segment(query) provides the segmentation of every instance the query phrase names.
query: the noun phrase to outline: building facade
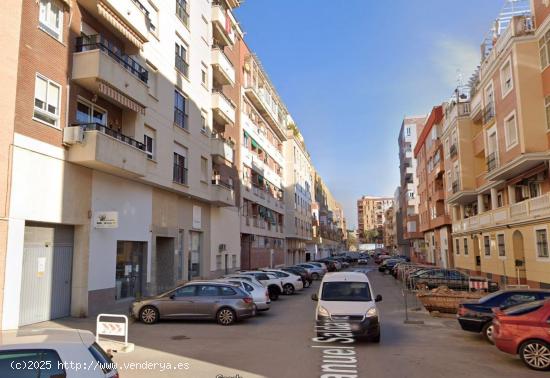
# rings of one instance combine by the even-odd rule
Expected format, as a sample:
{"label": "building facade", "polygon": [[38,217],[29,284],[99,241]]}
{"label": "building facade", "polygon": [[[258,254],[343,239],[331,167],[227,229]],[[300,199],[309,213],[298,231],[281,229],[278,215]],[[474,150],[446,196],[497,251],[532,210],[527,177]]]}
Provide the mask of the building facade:
{"label": "building facade", "polygon": [[384,240],[383,244],[387,251],[392,252],[397,250],[396,241],[395,229],[394,206],[391,206],[385,213],[384,227],[383,236]]}
{"label": "building facade", "polygon": [[426,120],[426,116],[413,116],[409,117],[405,117],[401,126],[398,139],[400,170],[400,209],[402,221],[403,233],[403,238],[406,242],[403,253],[411,258],[411,261],[420,261],[424,247],[424,235],[420,232],[419,217],[419,200],[417,191],[418,183],[418,179],[416,174],[417,168],[416,160],[413,155],[413,149],[416,144],[418,137],[421,133]]}
{"label": "building facade", "polygon": [[393,206],[393,197],[364,196],[357,200],[358,222],[358,229],[363,242],[382,244],[384,241],[384,227],[387,210]]}
{"label": "building facade", "polygon": [[419,204],[419,217],[420,231],[424,236],[424,246],[418,261],[446,268],[452,267],[452,251],[451,220],[446,201],[446,189],[445,159],[441,138],[444,116],[443,112],[444,104],[434,107],[428,117],[425,125],[414,149],[414,155],[417,160],[417,169]]}

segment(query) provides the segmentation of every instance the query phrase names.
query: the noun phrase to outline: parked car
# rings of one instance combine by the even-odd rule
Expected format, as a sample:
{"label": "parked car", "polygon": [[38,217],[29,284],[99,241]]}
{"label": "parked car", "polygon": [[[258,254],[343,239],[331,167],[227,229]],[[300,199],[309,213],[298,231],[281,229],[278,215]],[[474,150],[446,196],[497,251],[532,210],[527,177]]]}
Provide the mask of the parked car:
{"label": "parked car", "polygon": [[[424,286],[429,289],[436,288],[440,286],[446,286],[451,289],[456,290],[469,290],[470,281],[470,276],[464,273],[454,269],[448,269],[432,268],[420,271],[410,276],[410,286],[413,288]],[[493,292],[498,290],[498,283],[490,280],[488,282],[488,291]]]}
{"label": "parked car", "polygon": [[494,340],[498,349],[509,354],[518,355],[527,367],[539,371],[550,371],[550,300],[544,300],[527,303],[512,307],[505,310],[495,310],[494,329]]}
{"label": "parked car", "polygon": [[267,287],[271,301],[276,301],[283,292],[283,283],[281,279],[274,274],[266,272],[258,271],[242,271],[238,274],[251,276],[255,278],[262,283],[263,286]]}
{"label": "parked car", "polygon": [[368,264],[369,258],[368,260],[368,256],[364,255],[360,255],[362,256],[359,256],[357,262],[359,265],[363,265]]}
{"label": "parked car", "polygon": [[256,312],[253,298],[242,290],[237,285],[213,281],[192,281],[174,289],[156,296],[135,301],[132,305],[131,312],[132,316],[146,324],[153,324],[162,319],[215,319],[220,325],[230,325],[241,319],[254,316]]}
{"label": "parked car", "polygon": [[254,276],[247,275],[235,273],[233,274],[231,274],[223,276],[222,279],[230,278],[234,278],[243,279],[263,287],[265,287],[263,283],[255,278]]}
{"label": "parked car", "polygon": [[297,266],[305,268],[309,273],[311,277],[313,280],[317,280],[323,277],[326,272],[324,269],[317,265],[312,264],[308,263],[301,263],[296,265]]}
{"label": "parked car", "polygon": [[292,273],[286,272],[282,270],[278,269],[263,269],[262,271],[275,274],[279,278],[281,279],[283,287],[283,293],[286,295],[292,295],[296,291],[303,290],[304,286],[301,277]]}
{"label": "parked car", "polygon": [[[13,378],[42,377],[93,378],[118,378],[119,375],[111,358],[95,341],[95,337],[90,331],[74,329],[37,329],[6,331],[0,332],[0,376]],[[98,368],[80,369],[70,368],[76,364]],[[34,370],[29,370],[31,366]],[[40,367],[39,371],[35,367]]]}
{"label": "parked car", "polygon": [[320,286],[318,294],[313,294],[312,299],[318,302],[316,309],[316,330],[318,337],[323,337],[323,327],[328,322],[340,320],[344,320],[350,323],[351,329],[351,333],[359,337],[366,337],[370,340],[376,342],[380,342],[380,331],[379,316],[376,304],[383,299],[380,295],[374,297],[370,283],[368,278],[365,274],[356,272],[338,272],[327,274],[323,279]]}
{"label": "parked car", "polygon": [[396,264],[403,261],[404,260],[398,259],[385,259],[380,265],[378,269],[379,272],[390,272]]}
{"label": "parked car", "polygon": [[376,264],[380,264],[386,259],[392,258],[388,255],[386,255],[382,254],[375,257],[374,261]]}
{"label": "parked car", "polygon": [[260,284],[256,284],[249,281],[243,278],[224,278],[217,281],[231,283],[240,286],[240,288],[251,296],[258,311],[266,311],[270,309],[270,304],[271,302],[267,288]]}
{"label": "parked car", "polygon": [[305,288],[309,287],[313,281],[313,280],[307,270],[301,267],[297,266],[293,266],[291,267],[287,267],[281,268],[281,270],[298,275],[301,277],[303,284]]}
{"label": "parked car", "polygon": [[339,264],[335,261],[331,260],[327,258],[327,259],[318,260],[318,262],[321,262],[326,265],[328,273],[329,272],[333,272],[337,271],[340,264]]}
{"label": "parked car", "polygon": [[493,308],[497,308],[504,309],[524,303],[532,302],[545,299],[550,299],[550,290],[536,289],[506,289],[488,295],[478,300],[470,300],[462,302],[459,306],[457,314],[458,322],[463,330],[482,334],[486,340],[492,343],[493,341],[494,328],[492,322],[494,317]]}
{"label": "parked car", "polygon": [[316,265],[323,269],[325,273],[329,270],[328,269],[325,263],[318,261],[309,261],[308,264]]}

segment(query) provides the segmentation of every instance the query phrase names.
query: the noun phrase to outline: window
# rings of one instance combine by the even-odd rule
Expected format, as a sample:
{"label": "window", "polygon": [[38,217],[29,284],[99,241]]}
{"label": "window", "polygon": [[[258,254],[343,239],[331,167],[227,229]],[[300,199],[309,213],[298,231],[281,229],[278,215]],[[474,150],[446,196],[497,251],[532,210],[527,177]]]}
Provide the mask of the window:
{"label": "window", "polygon": [[189,285],[191,286],[186,286],[178,289],[174,292],[172,293],[177,297],[191,297],[196,295],[196,290],[197,286],[195,285]]}
{"label": "window", "polygon": [[173,181],[180,184],[187,184],[187,174],[186,161],[185,157],[179,154],[174,152],[173,178]]}
{"label": "window", "polygon": [[504,234],[498,234],[497,237],[498,255],[498,256],[503,257],[506,255],[505,250],[505,239]]}
{"label": "window", "polygon": [[175,42],[175,66],[177,70],[187,78],[189,73],[189,66],[187,62],[187,46],[184,45],[183,42]]}
{"label": "window", "polygon": [[62,7],[57,0],[40,0],[39,9],[39,20],[40,28],[58,40],[62,40],[63,18],[63,12]]}
{"label": "window", "polygon": [[208,71],[206,66],[203,62],[202,64],[201,71],[201,83],[204,87],[208,87]]}
{"label": "window", "polygon": [[488,236],[484,236],[484,250],[485,256],[490,256],[490,237]]}
{"label": "window", "polygon": [[503,308],[509,307],[528,302],[532,302],[537,300],[537,297],[535,293],[517,293],[519,294],[514,294],[509,297],[501,303],[501,307],[505,307]]}
{"label": "window", "polygon": [[95,104],[87,101],[83,99],[78,99],[77,104],[76,117],[76,121],[81,124],[92,123],[97,123],[103,125],[107,125],[107,112]]}
{"label": "window", "polygon": [[144,139],[145,150],[149,159],[154,159],[155,157],[155,130],[147,126],[145,126],[145,130]]}
{"label": "window", "polygon": [[59,111],[60,96],[60,86],[48,79],[38,74],[37,73],[35,80],[34,116],[35,119],[55,127],[60,127],[58,126],[60,110]]}
{"label": "window", "polygon": [[468,239],[466,238],[463,239],[464,251],[464,255],[468,255],[469,254],[468,247]]}
{"label": "window", "polygon": [[406,136],[411,136],[411,129],[410,127],[406,127]]}
{"label": "window", "polygon": [[546,119],[547,129],[549,129],[550,131],[550,96],[546,96],[545,99],[545,103]]}
{"label": "window", "polygon": [[548,258],[549,256],[548,246],[547,235],[547,230],[545,229],[536,230],[537,256],[537,257]]}
{"label": "window", "polygon": [[208,161],[206,158],[202,157],[201,158],[201,180],[204,182],[208,182]]}
{"label": "window", "polygon": [[189,26],[189,20],[188,5],[187,0],[176,0],[176,15],[181,22],[187,27]]}
{"label": "window", "polygon": [[[57,378],[65,378],[66,374],[63,363],[56,351],[49,349],[13,349],[0,352],[0,376],[5,377],[30,377]],[[40,367],[36,370],[32,369],[31,367]],[[15,366],[22,366],[19,369]]]}
{"label": "window", "polygon": [[458,256],[460,253],[460,241],[459,239],[455,239],[455,252]]}
{"label": "window", "polygon": [[516,123],[515,114],[513,114],[506,119],[505,120],[505,130],[506,144],[507,148],[510,148],[518,144],[517,126]]}
{"label": "window", "polygon": [[201,111],[201,132],[204,134],[206,134],[208,130],[207,125],[207,115],[205,111]]}
{"label": "window", "polygon": [[184,129],[188,129],[188,126],[186,110],[186,102],[187,100],[179,91],[175,90],[174,109],[174,124]]}
{"label": "window", "polygon": [[148,86],[149,94],[154,97],[157,98],[158,94],[158,72],[157,68],[153,65],[151,63],[147,62],[147,69],[149,73],[148,76]]}
{"label": "window", "polygon": [[502,97],[505,97],[513,88],[512,70],[511,57],[504,65],[500,70],[501,86]]}
{"label": "window", "polygon": [[150,1],[149,4],[149,8],[148,6],[149,16],[149,32],[157,37],[159,36],[159,32],[158,28],[159,22],[158,10]]}
{"label": "window", "polygon": [[210,297],[217,296],[219,295],[219,291],[217,286],[209,285],[200,285],[202,286],[198,286],[197,295],[199,296]]}
{"label": "window", "polygon": [[550,61],[549,56],[549,47],[548,47],[550,43],[550,30],[545,33],[545,34],[539,41],[539,49],[541,68],[543,70],[548,66]]}

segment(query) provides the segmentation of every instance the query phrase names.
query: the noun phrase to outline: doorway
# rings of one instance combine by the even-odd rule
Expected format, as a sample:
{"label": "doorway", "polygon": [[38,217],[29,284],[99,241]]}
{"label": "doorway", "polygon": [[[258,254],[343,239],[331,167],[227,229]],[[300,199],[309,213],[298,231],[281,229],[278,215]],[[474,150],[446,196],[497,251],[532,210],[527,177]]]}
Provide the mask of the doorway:
{"label": "doorway", "polygon": [[522,234],[519,230],[515,230],[513,234],[513,250],[515,266],[516,280],[516,284],[526,284],[526,273],[524,243],[524,239]]}
{"label": "doorway", "polygon": [[474,254],[475,264],[475,268],[476,274],[481,274],[481,259],[479,242],[479,238],[475,235],[473,239]]}
{"label": "doorway", "polygon": [[156,257],[155,261],[156,265],[155,267],[156,275],[156,289],[157,293],[163,292],[174,287],[174,266],[177,269],[175,258],[175,248],[174,238],[170,237],[160,237],[156,236]]}
{"label": "doorway", "polygon": [[117,245],[116,274],[116,289],[115,300],[130,298],[138,298],[145,294],[144,292],[146,279],[147,263],[147,242],[123,241],[118,240]]}

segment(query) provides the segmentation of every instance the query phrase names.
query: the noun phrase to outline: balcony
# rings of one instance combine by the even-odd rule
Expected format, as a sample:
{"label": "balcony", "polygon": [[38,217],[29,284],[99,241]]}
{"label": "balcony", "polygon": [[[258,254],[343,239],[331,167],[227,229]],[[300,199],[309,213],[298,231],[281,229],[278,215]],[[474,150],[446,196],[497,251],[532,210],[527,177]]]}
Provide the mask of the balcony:
{"label": "balcony", "polygon": [[470,112],[470,102],[460,102],[456,103],[454,99],[445,109],[445,114],[443,126],[443,130],[445,130],[453,125],[459,117],[469,116]]}
{"label": "balcony", "polygon": [[474,137],[473,142],[473,151],[475,156],[479,156],[480,155],[484,152],[485,148],[484,143],[484,135],[483,131],[481,131]]}
{"label": "balcony", "polygon": [[487,156],[486,161],[487,167],[487,171],[489,172],[493,171],[498,168],[499,164],[498,156],[498,152],[492,152]]}
{"label": "balcony", "polygon": [[487,179],[492,181],[512,179],[522,174],[538,167],[547,162],[550,158],[550,152],[532,152],[530,153],[525,153],[518,156],[512,160],[502,164],[497,164],[487,175]]}
{"label": "balcony", "polygon": [[432,195],[432,201],[436,202],[439,201],[444,201],[445,199],[445,190],[442,188],[438,188],[440,189],[435,190]]}
{"label": "balcony", "polygon": [[281,126],[283,120],[279,118],[280,114],[277,114],[275,110],[269,105],[268,96],[265,89],[257,86],[249,85],[245,85],[245,94],[262,116],[270,125],[282,140],[286,140],[286,133]]}
{"label": "balcony", "polygon": [[470,110],[470,115],[471,119],[475,122],[479,122],[480,118],[481,120],[482,113],[481,96],[481,92],[478,91],[478,92],[474,94],[471,100],[470,106],[471,112]]}
{"label": "balcony", "polygon": [[212,60],[213,73],[214,81],[222,85],[228,85],[233,86],[235,83],[235,70],[232,64],[228,58],[223,51],[223,47],[213,47],[211,56]]}
{"label": "balcony", "polygon": [[510,225],[516,223],[521,223],[527,221],[534,221],[539,218],[550,217],[550,192],[544,195],[490,211],[453,223],[453,232],[468,232],[477,231],[489,227]]}
{"label": "balcony", "polygon": [[[68,152],[68,161],[105,172],[128,177],[141,177],[146,175],[147,157],[144,144],[134,139],[98,123],[90,123],[86,124],[75,124],[64,129],[64,143],[70,145]],[[82,135],[82,137],[72,138],[76,135]]]}
{"label": "balcony", "polygon": [[214,205],[222,207],[223,206],[236,206],[235,196],[232,183],[230,181],[219,178],[215,178],[212,180],[211,191],[211,200]]}
{"label": "balcony", "polygon": [[216,136],[211,139],[211,155],[213,156],[213,160],[218,163],[222,164],[226,161],[232,164],[234,163],[234,143],[231,143],[219,137]]}
{"label": "balcony", "polygon": [[227,18],[229,17],[226,11],[219,0],[214,0],[212,3],[212,10],[211,19],[213,27],[213,36],[217,43],[223,46],[232,46],[235,42],[235,37],[234,32],[231,26],[231,21]]}
{"label": "balcony", "polygon": [[214,121],[223,124],[235,124],[235,108],[229,100],[222,92],[213,90],[212,97],[212,106]]}
{"label": "balcony", "polygon": [[104,0],[100,1],[94,0],[79,0],[78,4],[87,10],[92,16],[101,21],[107,28],[121,39],[128,42],[137,49],[141,49],[143,44],[149,40],[149,32],[155,27],[151,22],[148,11],[140,1],[136,0]]}
{"label": "balcony", "polygon": [[77,37],[76,51],[73,55],[73,61],[72,78],[74,82],[94,93],[98,93],[108,100],[131,110],[142,113],[148,98],[148,71],[144,68],[131,57],[122,53],[122,51],[100,35],[95,35],[88,37]]}
{"label": "balcony", "polygon": [[495,114],[494,105],[490,105],[484,108],[483,113],[483,124],[489,124],[495,118]]}

